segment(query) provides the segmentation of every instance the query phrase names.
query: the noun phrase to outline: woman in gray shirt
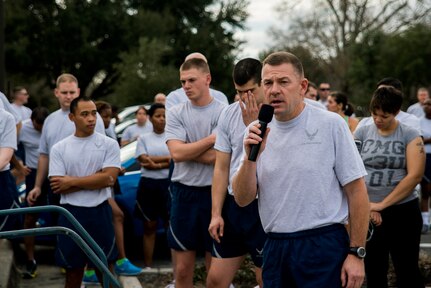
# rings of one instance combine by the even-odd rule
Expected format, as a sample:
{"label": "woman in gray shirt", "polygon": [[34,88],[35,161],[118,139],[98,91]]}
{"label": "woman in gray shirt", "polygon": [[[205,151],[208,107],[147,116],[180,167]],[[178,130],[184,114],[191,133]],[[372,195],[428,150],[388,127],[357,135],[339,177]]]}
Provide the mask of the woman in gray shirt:
{"label": "woman in gray shirt", "polygon": [[419,207],[418,196],[414,188],[421,180],[424,171],[425,155],[423,142],[417,130],[400,123],[395,117],[400,110],[403,99],[401,92],[391,87],[381,87],[375,91],[370,104],[370,109],[374,123],[358,128],[354,134],[355,138],[361,141],[362,145],[360,153],[367,171],[366,182],[370,201],[371,219],[375,226],[373,234],[366,247],[365,268],[367,279],[367,287],[388,287],[387,275],[389,254],[393,262],[397,278],[397,287],[424,287],[424,283],[418,267],[419,248],[422,224],[422,219]]}

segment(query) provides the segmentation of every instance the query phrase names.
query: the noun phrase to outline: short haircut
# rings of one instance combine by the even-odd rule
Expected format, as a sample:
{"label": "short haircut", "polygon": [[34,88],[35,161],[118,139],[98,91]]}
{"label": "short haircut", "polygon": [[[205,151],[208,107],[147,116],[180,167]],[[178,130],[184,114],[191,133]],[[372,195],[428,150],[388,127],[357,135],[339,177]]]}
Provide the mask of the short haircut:
{"label": "short haircut", "polygon": [[22,90],[27,89],[23,86],[15,86],[12,91],[13,92],[13,96],[14,95]]}
{"label": "short haircut", "polygon": [[74,75],[67,73],[63,73],[57,78],[56,83],[56,87],[58,88],[61,83],[68,82],[73,82],[77,84],[78,86],[78,81],[76,77]]}
{"label": "short haircut", "polygon": [[70,113],[75,114],[78,103],[82,101],[83,102],[93,102],[93,101],[90,97],[86,96],[80,96],[74,99],[73,99],[70,105]]}
{"label": "short haircut", "polygon": [[204,72],[206,73],[210,73],[210,70],[208,64],[203,59],[197,58],[193,58],[189,59],[182,64],[180,68],[180,71],[186,71],[194,68]]}
{"label": "short haircut", "polygon": [[147,114],[148,114],[148,110],[144,107],[146,106],[141,105],[141,107],[140,105],[136,111],[135,110],[135,115],[137,115],[140,110],[146,111],[144,112]]}
{"label": "short haircut", "polygon": [[373,94],[370,104],[369,108],[372,114],[377,111],[375,110],[380,110],[386,113],[394,114],[398,113],[401,108],[403,100],[403,96],[401,91],[391,86],[382,86],[376,90]]}
{"label": "short haircut", "polygon": [[310,87],[314,88],[314,89],[318,90],[317,85],[313,82],[309,81],[308,84],[307,91],[305,92],[308,92]]}
{"label": "short haircut", "polygon": [[32,111],[30,119],[40,125],[43,125],[46,118],[47,118],[49,114],[49,110],[45,107],[37,107],[32,110]]}
{"label": "short haircut", "polygon": [[99,114],[103,111],[106,110],[110,109],[112,110],[111,106],[108,102],[100,100],[95,102],[96,108]]}
{"label": "short haircut", "polygon": [[301,77],[304,77],[304,70],[301,62],[298,57],[291,53],[283,51],[278,51],[280,52],[274,52],[267,56],[263,62],[263,66],[265,65],[278,66],[284,64],[291,64],[294,68],[295,72]]}
{"label": "short haircut", "polygon": [[399,79],[391,77],[387,77],[382,79],[377,83],[377,88],[382,85],[386,86],[390,86],[402,92],[403,88],[403,84],[402,83]]}
{"label": "short haircut", "polygon": [[160,103],[155,103],[151,105],[148,111],[148,115],[151,117],[152,117],[157,109],[165,109],[165,105],[164,105]]}
{"label": "short haircut", "polygon": [[245,85],[248,81],[252,80],[260,86],[261,84],[261,75],[262,65],[260,61],[252,58],[246,58],[239,61],[235,66],[233,72],[233,80],[235,84],[240,85]]}
{"label": "short haircut", "polygon": [[429,93],[428,89],[425,87],[420,87],[419,89],[418,87],[417,93],[424,92],[425,92]]}

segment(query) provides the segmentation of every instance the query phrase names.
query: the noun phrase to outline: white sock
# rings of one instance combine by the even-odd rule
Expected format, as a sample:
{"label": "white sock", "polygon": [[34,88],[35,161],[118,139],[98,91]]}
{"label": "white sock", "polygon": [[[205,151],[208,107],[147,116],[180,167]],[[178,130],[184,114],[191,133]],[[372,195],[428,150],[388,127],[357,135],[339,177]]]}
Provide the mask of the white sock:
{"label": "white sock", "polygon": [[422,213],[423,223],[424,225],[428,225],[430,224],[429,217],[429,212],[422,212],[421,215]]}

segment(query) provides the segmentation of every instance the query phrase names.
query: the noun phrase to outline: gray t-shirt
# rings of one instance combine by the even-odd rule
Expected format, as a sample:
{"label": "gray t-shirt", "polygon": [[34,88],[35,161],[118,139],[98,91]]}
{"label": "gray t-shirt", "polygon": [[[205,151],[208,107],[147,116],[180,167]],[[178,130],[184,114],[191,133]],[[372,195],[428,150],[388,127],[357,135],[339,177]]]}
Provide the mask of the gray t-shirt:
{"label": "gray t-shirt", "polygon": [[140,136],[146,133],[152,132],[153,131],[153,127],[151,122],[147,120],[143,126],[139,126],[136,124],[134,124],[126,128],[122,136],[121,140],[129,141],[131,142],[135,140]]}
{"label": "gray t-shirt", "polygon": [[[55,144],[52,148],[49,160],[49,177],[54,176],[66,176],[83,177],[92,175],[104,168],[112,167],[121,168],[120,151],[118,143],[114,140],[102,134],[95,133],[88,137],[78,137],[71,135]],[[61,195],[60,203],[83,207],[94,207],[106,201],[111,195],[111,187],[104,187],[106,188],[91,190],[81,190],[77,192]]]}
{"label": "gray t-shirt", "polygon": [[[75,133],[75,126],[73,122],[69,119],[70,110],[64,111],[60,109],[48,115],[45,121],[43,126],[39,149],[39,153],[49,155],[51,149],[54,144],[67,137]],[[97,117],[95,132],[105,135],[105,131],[103,121],[98,112]]]}
{"label": "gray t-shirt", "polygon": [[[420,119],[420,123],[421,127],[422,135],[425,139],[430,138],[431,138],[431,119],[425,118],[427,117],[423,117],[421,118]],[[425,144],[425,150],[427,154],[431,154],[431,144]]]}
{"label": "gray t-shirt", "polygon": [[[407,174],[406,165],[406,147],[411,141],[420,136],[418,130],[404,124],[400,123],[392,135],[385,136],[379,135],[377,127],[373,124],[364,126],[354,132],[355,139],[362,141],[361,156],[365,165],[368,175],[365,177],[370,201],[376,203],[380,202],[388,195],[389,195],[398,184]],[[417,191],[413,190],[411,194],[397,204],[404,203],[418,197]]]}
{"label": "gray t-shirt", "polygon": [[0,107],[10,113],[14,117],[15,123],[16,124],[18,124],[22,120],[20,115],[16,113],[11,104],[8,100],[6,96],[1,92],[0,93]]}
{"label": "gray t-shirt", "polygon": [[216,141],[214,148],[219,151],[231,154],[231,158],[229,172],[229,184],[228,188],[229,194],[233,195],[232,182],[232,178],[238,169],[243,153],[243,137],[246,127],[243,122],[241,109],[238,102],[235,102],[224,109],[220,117],[218,125]]}
{"label": "gray t-shirt", "polygon": [[22,122],[22,127],[18,136],[18,142],[22,143],[24,147],[25,153],[25,157],[26,165],[30,168],[37,169],[38,158],[39,156],[39,145],[41,136],[41,132],[35,129],[31,120],[32,119],[28,119]]}
{"label": "gray t-shirt", "polygon": [[346,223],[348,219],[348,206],[346,194],[343,190],[343,186],[367,174],[351,134],[343,119],[338,114],[321,109],[316,108],[306,104],[302,113],[290,121],[280,122],[274,119],[270,123],[271,130],[268,136],[266,147],[257,160],[257,173],[259,204],[259,212],[265,232],[288,233],[321,227],[336,223]]}
{"label": "gray t-shirt", "polygon": [[[168,156],[170,155],[166,141],[166,133],[158,134],[153,132],[152,132],[141,135],[138,139],[136,150],[135,157],[136,158],[143,154],[150,156]],[[144,177],[156,179],[167,179],[169,174],[169,170],[167,167],[166,169],[150,170],[143,167],[141,169],[141,176]]]}
{"label": "gray t-shirt", "polygon": [[16,105],[15,103],[11,103],[11,106],[15,113],[19,115],[22,121],[29,119],[30,119],[32,112],[33,111],[29,108],[23,105]]}
{"label": "gray t-shirt", "polygon": [[[189,101],[177,105],[167,110],[166,125],[165,129],[167,140],[179,140],[188,143],[193,143],[216,132],[216,130],[221,112],[226,105],[213,99],[210,104],[203,106],[195,106]],[[176,162],[172,177],[172,182],[179,182],[185,185],[202,187],[211,185],[213,170],[214,166],[200,163],[193,161]]]}
{"label": "gray t-shirt", "polygon": [[407,113],[412,114],[419,118],[420,118],[424,117],[425,113],[424,110],[424,106],[422,106],[420,102],[418,102],[408,107],[407,112]]}
{"label": "gray t-shirt", "polygon": [[[0,148],[11,148],[15,150],[17,149],[17,141],[16,126],[14,117],[8,112],[0,107]],[[10,164],[6,164],[6,166],[2,167],[0,167],[0,171],[5,171],[10,169]]]}

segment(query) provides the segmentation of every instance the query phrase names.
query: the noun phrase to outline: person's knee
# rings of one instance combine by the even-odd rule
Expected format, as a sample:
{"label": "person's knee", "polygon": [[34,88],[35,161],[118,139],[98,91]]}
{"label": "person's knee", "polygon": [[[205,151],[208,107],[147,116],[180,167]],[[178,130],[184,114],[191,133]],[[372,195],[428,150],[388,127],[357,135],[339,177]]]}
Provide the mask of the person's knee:
{"label": "person's knee", "polygon": [[206,283],[206,287],[208,288],[212,288],[225,287],[229,286],[230,282],[231,281],[226,281],[224,275],[220,275],[210,268],[210,269],[207,276]]}
{"label": "person's knee", "polygon": [[189,265],[185,265],[185,263],[181,263],[180,261],[177,261],[177,263],[175,271],[175,276],[176,280],[180,282],[187,281],[193,281],[194,264],[193,267],[189,267]]}

